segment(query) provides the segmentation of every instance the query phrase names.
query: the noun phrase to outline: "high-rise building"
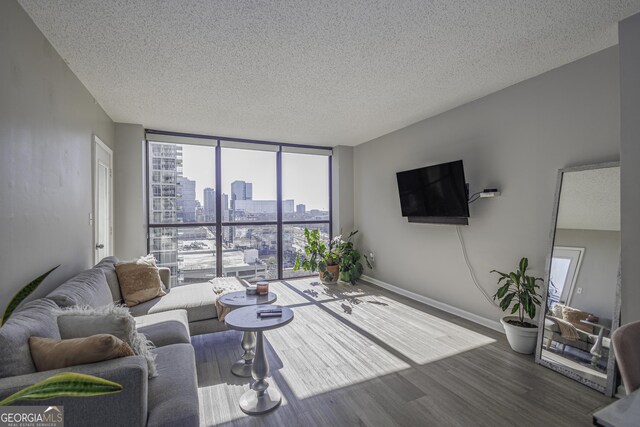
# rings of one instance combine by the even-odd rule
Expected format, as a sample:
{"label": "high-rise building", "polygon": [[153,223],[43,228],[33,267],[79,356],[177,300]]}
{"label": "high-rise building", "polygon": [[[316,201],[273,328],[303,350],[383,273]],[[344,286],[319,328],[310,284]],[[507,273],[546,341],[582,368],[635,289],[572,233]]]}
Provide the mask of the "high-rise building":
{"label": "high-rise building", "polygon": [[195,191],[196,181],[182,176],[178,176],[177,181],[177,214],[178,222],[195,222],[196,216],[196,209],[197,205],[196,200],[196,193]]}
{"label": "high-rise building", "polygon": [[[151,187],[149,204],[150,208],[150,220],[152,224],[175,223],[178,219],[178,190],[177,186],[178,178],[182,176],[183,161],[182,156],[182,145],[151,142],[150,147],[149,171],[151,183]],[[172,283],[176,280],[178,263],[177,254],[178,241],[177,228],[149,228],[149,242],[151,252],[160,264],[171,269]]]}
{"label": "high-rise building", "polygon": [[252,200],[252,183],[248,183],[244,181],[239,180],[231,183],[231,200]]}
{"label": "high-rise building", "polygon": [[203,208],[204,216],[206,222],[214,222],[216,213],[216,193],[214,189],[209,187],[204,189],[203,194],[203,200],[204,204]]}
{"label": "high-rise building", "polygon": [[228,195],[223,193],[221,196],[222,213],[223,217],[222,216],[222,221],[228,221],[230,220],[229,209],[229,197]]}
{"label": "high-rise building", "polygon": [[297,206],[296,204],[296,209],[295,209],[297,214],[305,214],[306,210],[306,205],[304,204],[298,204]]}

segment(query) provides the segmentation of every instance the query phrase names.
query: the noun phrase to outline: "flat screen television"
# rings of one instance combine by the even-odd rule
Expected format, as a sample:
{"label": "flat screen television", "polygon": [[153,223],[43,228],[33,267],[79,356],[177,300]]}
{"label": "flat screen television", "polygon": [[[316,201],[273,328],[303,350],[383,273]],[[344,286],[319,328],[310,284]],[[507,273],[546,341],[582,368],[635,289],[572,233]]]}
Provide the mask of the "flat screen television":
{"label": "flat screen television", "polygon": [[453,224],[468,224],[469,211],[468,200],[468,193],[462,160],[450,162],[396,173],[401,205],[402,216],[408,217],[409,222]]}

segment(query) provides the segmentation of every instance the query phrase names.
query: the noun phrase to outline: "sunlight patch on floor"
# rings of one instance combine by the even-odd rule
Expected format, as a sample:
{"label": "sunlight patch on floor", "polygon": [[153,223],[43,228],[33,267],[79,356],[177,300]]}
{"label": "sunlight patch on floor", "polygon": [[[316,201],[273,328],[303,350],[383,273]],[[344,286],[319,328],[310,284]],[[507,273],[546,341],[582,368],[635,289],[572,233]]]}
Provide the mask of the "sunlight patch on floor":
{"label": "sunlight patch on floor", "polygon": [[318,302],[327,301],[339,298],[345,298],[365,295],[365,291],[357,286],[345,285],[323,285],[316,276],[308,278],[291,280],[285,280],[288,284],[311,299]]}
{"label": "sunlight patch on floor", "polygon": [[409,368],[409,365],[382,348],[372,341],[340,322],[317,306],[294,307],[295,317],[294,322],[287,327],[264,333],[282,361],[282,366],[278,374],[295,395],[299,399],[341,388]]}
{"label": "sunlight patch on floor", "polygon": [[483,335],[383,296],[375,295],[366,296],[339,301],[326,302],[322,304],[339,316],[393,348],[417,364],[424,364],[451,356],[495,342],[495,340]]}

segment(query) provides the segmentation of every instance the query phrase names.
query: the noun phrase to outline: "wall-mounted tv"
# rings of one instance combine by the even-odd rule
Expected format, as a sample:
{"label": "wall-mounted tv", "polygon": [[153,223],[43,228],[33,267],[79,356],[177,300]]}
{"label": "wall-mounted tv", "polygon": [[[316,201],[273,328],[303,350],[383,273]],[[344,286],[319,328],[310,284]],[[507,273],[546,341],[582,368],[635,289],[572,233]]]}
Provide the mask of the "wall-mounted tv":
{"label": "wall-mounted tv", "polygon": [[462,160],[450,162],[396,173],[402,213],[411,222],[450,224],[468,224],[469,211],[468,200],[468,193]]}

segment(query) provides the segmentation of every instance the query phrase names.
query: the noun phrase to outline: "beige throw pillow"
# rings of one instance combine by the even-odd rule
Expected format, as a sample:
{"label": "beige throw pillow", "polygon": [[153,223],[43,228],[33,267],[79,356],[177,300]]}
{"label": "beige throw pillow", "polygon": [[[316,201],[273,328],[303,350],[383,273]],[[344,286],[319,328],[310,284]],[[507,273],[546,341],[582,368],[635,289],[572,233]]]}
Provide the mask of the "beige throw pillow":
{"label": "beige throw pillow", "polygon": [[162,282],[153,256],[146,256],[134,261],[118,263],[114,266],[116,271],[122,296],[126,305],[131,307],[166,294],[163,288]]}
{"label": "beige throw pillow", "polygon": [[107,334],[101,334],[83,338],[60,340],[47,338],[33,337],[28,338],[32,358],[36,367],[37,371],[45,371],[79,365],[104,361],[134,355],[133,351],[130,346],[115,336]]}

